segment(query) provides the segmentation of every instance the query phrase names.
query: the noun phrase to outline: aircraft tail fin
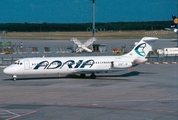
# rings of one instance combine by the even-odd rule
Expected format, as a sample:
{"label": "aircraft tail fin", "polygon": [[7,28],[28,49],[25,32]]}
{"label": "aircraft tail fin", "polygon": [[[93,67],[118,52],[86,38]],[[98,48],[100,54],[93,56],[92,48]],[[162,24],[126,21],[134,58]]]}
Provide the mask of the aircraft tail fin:
{"label": "aircraft tail fin", "polygon": [[173,20],[176,18],[178,18],[174,15],[172,15]]}
{"label": "aircraft tail fin", "polygon": [[178,20],[178,18],[174,15],[172,15],[173,23],[172,25],[171,23],[171,28],[177,28]]}
{"label": "aircraft tail fin", "polygon": [[138,58],[145,58],[150,51],[152,51],[152,46],[153,46],[155,42],[158,38],[154,37],[143,37],[135,47],[128,53],[123,56],[128,56]]}

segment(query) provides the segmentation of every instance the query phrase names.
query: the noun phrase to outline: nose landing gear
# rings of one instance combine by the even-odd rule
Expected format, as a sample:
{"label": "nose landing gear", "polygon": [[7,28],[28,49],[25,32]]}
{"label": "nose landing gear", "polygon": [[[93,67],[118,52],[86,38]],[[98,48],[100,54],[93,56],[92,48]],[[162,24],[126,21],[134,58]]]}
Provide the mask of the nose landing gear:
{"label": "nose landing gear", "polygon": [[17,76],[15,75],[12,76],[14,82],[15,81],[16,81]]}

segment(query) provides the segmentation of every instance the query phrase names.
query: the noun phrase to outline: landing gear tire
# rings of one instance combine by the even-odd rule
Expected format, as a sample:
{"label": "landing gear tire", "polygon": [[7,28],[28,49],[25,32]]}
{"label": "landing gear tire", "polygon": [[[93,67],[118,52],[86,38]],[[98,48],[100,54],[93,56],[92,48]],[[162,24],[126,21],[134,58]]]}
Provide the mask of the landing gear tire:
{"label": "landing gear tire", "polygon": [[84,74],[80,74],[80,78],[86,78],[86,75]]}
{"label": "landing gear tire", "polygon": [[13,77],[13,81],[16,81],[17,76],[15,75],[11,76]]}
{"label": "landing gear tire", "polygon": [[93,72],[90,76],[90,78],[95,79],[96,77],[96,76]]}

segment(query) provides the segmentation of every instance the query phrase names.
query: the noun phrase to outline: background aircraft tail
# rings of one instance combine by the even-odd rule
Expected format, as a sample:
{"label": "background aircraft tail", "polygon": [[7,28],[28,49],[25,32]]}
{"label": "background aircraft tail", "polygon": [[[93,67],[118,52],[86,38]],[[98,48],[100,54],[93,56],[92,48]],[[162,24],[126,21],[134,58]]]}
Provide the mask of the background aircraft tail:
{"label": "background aircraft tail", "polygon": [[174,15],[172,15],[173,20],[176,18],[178,18]]}
{"label": "background aircraft tail", "polygon": [[158,38],[152,37],[143,37],[139,42],[130,52],[123,56],[128,56],[136,58],[135,61],[136,59],[145,60],[144,58],[145,58],[150,51],[152,51],[152,46],[153,46],[155,42]]}
{"label": "background aircraft tail", "polygon": [[172,15],[173,23],[172,25],[171,23],[171,28],[177,28],[178,20],[178,18],[174,15]]}

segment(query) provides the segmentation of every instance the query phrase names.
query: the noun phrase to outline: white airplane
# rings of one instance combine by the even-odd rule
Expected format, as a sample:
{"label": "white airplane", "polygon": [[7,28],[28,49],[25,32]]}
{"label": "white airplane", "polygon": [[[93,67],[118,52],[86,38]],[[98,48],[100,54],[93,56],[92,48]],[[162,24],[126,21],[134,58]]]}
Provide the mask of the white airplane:
{"label": "white airplane", "polygon": [[177,35],[178,33],[178,29],[177,28],[178,22],[178,18],[174,15],[172,15],[172,18],[174,23],[172,25],[171,23],[171,28],[166,28],[164,29],[169,30],[175,32]]}
{"label": "white airplane", "polygon": [[159,38],[151,37],[145,37],[141,39],[141,40],[130,52],[124,55],[120,56],[88,56],[68,57],[51,57],[31,58],[25,58],[15,61],[15,63],[9,66],[2,71],[6,74],[12,75],[14,81],[15,79],[16,81],[17,75],[40,75],[59,74],[57,75],[66,74],[80,74],[80,77],[84,78],[86,75],[84,74],[91,74],[90,78],[96,78],[95,73],[104,73],[120,71],[124,69],[127,69],[140,64],[147,61],[146,57],[150,50],[151,51],[152,51],[152,47],[155,42]]}
{"label": "white airplane", "polygon": [[92,52],[92,50],[87,47],[90,46],[92,44],[93,44],[94,40],[95,41],[97,40],[94,38],[92,38],[88,40],[84,43],[82,43],[78,40],[75,38],[73,38],[69,41],[73,41],[75,45],[76,44],[78,47],[76,50],[76,52],[82,52],[84,50],[88,52]]}

